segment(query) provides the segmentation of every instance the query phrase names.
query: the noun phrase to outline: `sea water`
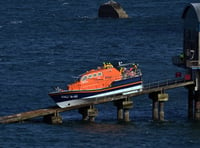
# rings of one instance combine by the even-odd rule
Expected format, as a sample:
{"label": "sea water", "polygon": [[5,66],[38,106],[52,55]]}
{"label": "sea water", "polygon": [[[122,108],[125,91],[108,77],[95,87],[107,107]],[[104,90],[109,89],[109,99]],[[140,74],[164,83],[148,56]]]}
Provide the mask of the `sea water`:
{"label": "sea water", "polygon": [[[0,116],[8,115],[55,105],[54,101],[47,94],[54,89],[51,88],[57,86],[64,88],[76,78],[80,74],[90,69],[95,68],[105,62],[116,62],[121,61],[138,63],[143,73],[143,79],[145,83],[169,79],[174,79],[176,71],[184,73],[186,70],[172,65],[171,57],[181,53],[183,49],[183,21],[181,17],[185,6],[189,3],[199,1],[181,0],[182,1],[174,0],[118,0],[130,18],[126,19],[98,18],[98,7],[105,2],[104,0],[78,0],[74,1],[70,0],[5,0],[0,2]],[[184,87],[171,90],[168,90],[169,96],[169,101],[165,103],[165,116],[166,122],[153,122],[151,109],[152,107],[152,101],[145,95],[132,98],[134,104],[134,108],[130,110],[130,116],[131,122],[127,123],[117,121],[116,108],[112,103],[108,103],[95,106],[99,111],[94,123],[86,122],[81,121],[81,116],[77,110],[67,112],[61,114],[63,118],[63,124],[59,125],[51,125],[43,123],[41,118],[36,119],[22,123],[0,125],[0,147],[92,147],[98,148],[107,147],[129,148],[136,147],[161,147],[165,148],[172,147],[199,147],[200,143],[200,124],[187,119],[187,91]]]}

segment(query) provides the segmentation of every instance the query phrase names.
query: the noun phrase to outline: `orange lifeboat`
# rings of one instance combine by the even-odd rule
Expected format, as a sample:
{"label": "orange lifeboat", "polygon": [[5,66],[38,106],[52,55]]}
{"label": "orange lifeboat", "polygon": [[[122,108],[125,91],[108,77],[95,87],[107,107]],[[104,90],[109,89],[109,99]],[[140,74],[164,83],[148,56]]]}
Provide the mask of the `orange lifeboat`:
{"label": "orange lifeboat", "polygon": [[109,63],[104,63],[103,66],[88,71],[81,75],[80,76],[77,81],[71,84],[69,84],[67,89],[65,90],[61,89],[58,87],[56,87],[55,91],[49,93],[49,96],[53,98],[57,105],[62,108],[83,104],[92,99],[97,98],[103,97],[120,94],[125,95],[130,93],[134,93],[142,91],[143,87],[142,76],[140,69],[138,69],[137,64],[131,63],[124,64],[121,62],[118,63],[120,64],[116,67]]}
{"label": "orange lifeboat", "polygon": [[68,90],[70,91],[85,90],[89,90],[105,88],[110,86],[113,81],[117,81],[122,79],[122,76],[120,71],[113,67],[113,65],[109,63],[103,63],[105,64],[101,67],[96,68],[98,69],[93,69],[89,71],[88,71],[80,76],[79,80],[74,83],[68,85]]}

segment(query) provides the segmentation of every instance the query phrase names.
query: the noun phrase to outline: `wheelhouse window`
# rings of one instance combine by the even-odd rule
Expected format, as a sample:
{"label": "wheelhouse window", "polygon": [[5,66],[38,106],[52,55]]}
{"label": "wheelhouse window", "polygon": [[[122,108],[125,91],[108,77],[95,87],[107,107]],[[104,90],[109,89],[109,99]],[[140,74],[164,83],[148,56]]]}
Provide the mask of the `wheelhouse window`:
{"label": "wheelhouse window", "polygon": [[99,71],[98,76],[102,76],[102,72],[100,72]]}
{"label": "wheelhouse window", "polygon": [[82,78],[81,76],[81,81],[83,81],[87,80],[87,76],[83,76]]}
{"label": "wheelhouse window", "polygon": [[93,77],[97,77],[97,74],[95,73],[94,72]]}
{"label": "wheelhouse window", "polygon": [[80,80],[83,81],[87,81],[85,80],[90,79],[98,76],[102,76],[103,75],[102,72],[98,72],[98,73],[91,74],[82,76]]}
{"label": "wheelhouse window", "polygon": [[92,78],[92,74],[91,73],[88,77],[89,79]]}

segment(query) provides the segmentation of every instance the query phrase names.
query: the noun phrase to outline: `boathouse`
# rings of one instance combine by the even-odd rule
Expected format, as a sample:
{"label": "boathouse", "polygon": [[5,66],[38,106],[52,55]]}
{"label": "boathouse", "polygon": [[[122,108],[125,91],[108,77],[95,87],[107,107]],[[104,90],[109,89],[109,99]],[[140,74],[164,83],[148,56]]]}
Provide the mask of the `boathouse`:
{"label": "boathouse", "polygon": [[190,3],[190,4],[186,6],[183,12],[182,16],[183,22],[184,20],[183,26],[184,24],[184,37],[183,50],[185,58],[184,57],[186,64],[185,62],[186,67],[190,68],[194,67],[199,69],[200,65],[200,50],[199,52],[200,46],[200,3]]}
{"label": "boathouse", "polygon": [[183,58],[183,63],[192,77],[196,85],[188,87],[188,117],[192,119],[194,117],[195,120],[200,120],[200,3],[190,3],[190,4],[186,6],[182,14],[183,23],[184,27],[183,34],[184,35],[183,40],[183,53],[182,60]]}

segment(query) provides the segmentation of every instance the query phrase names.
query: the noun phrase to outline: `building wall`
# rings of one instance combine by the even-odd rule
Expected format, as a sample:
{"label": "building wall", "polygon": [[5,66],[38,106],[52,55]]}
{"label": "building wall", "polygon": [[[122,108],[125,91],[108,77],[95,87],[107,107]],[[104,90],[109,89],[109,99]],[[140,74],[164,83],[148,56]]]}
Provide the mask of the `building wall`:
{"label": "building wall", "polygon": [[184,53],[187,59],[187,60],[194,61],[198,61],[200,59],[199,44],[199,24],[196,12],[192,6],[189,7],[185,9],[184,24]]}

